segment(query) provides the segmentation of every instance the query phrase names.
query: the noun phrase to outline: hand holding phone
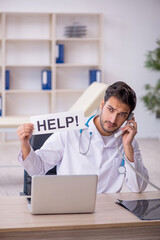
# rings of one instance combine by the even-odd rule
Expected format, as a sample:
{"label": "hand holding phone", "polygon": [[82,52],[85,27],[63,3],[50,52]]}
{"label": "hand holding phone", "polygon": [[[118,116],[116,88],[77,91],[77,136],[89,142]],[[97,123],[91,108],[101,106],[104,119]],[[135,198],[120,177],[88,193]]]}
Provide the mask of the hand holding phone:
{"label": "hand holding phone", "polygon": [[[123,134],[124,132],[121,130],[115,134],[114,137],[117,138]],[[132,120],[133,116],[134,118],[134,114],[135,113],[131,112],[127,120],[127,121]]]}

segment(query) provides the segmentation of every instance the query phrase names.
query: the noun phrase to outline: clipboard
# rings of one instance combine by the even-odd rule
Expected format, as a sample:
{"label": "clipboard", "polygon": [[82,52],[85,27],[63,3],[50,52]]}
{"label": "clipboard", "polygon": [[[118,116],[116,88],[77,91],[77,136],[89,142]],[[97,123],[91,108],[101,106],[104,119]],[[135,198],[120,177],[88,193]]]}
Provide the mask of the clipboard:
{"label": "clipboard", "polygon": [[117,200],[117,204],[125,208],[131,212],[135,215],[142,220],[160,220],[160,199],[151,199],[133,200],[126,201],[118,199]]}

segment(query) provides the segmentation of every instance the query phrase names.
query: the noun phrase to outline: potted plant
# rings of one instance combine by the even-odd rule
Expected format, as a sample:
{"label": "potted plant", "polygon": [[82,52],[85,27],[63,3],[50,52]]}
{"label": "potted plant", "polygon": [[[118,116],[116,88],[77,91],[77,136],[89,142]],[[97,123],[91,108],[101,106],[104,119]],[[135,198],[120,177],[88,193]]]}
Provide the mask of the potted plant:
{"label": "potted plant", "polygon": [[[158,79],[156,84],[154,85],[156,86],[151,86],[150,84],[146,84],[145,87],[145,89],[147,92],[141,99],[144,103],[148,110],[155,113],[157,118],[160,118],[160,79]],[[156,42],[158,46],[155,50],[151,51],[148,51],[147,55],[147,59],[145,62],[145,67],[154,71],[160,71],[160,40],[156,40],[158,41]]]}

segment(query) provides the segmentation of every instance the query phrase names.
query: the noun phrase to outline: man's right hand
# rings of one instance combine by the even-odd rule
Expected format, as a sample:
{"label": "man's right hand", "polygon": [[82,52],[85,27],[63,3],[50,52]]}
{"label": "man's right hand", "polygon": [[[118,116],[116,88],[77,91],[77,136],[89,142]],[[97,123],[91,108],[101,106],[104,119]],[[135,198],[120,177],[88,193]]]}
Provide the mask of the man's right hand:
{"label": "man's right hand", "polygon": [[29,141],[32,135],[32,133],[34,128],[33,124],[29,123],[28,123],[21,125],[17,130],[17,134],[20,140],[21,144],[22,156],[23,154],[23,160],[25,160],[25,159],[28,155],[29,154],[31,149]]}

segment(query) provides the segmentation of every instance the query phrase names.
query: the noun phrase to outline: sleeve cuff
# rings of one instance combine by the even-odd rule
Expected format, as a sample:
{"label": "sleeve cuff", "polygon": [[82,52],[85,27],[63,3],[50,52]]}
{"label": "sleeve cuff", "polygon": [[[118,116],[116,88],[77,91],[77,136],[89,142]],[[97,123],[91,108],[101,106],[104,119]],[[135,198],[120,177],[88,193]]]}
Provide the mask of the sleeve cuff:
{"label": "sleeve cuff", "polygon": [[18,160],[24,168],[28,166],[30,166],[31,158],[32,160],[32,156],[34,153],[34,151],[31,146],[31,151],[30,152],[25,160],[23,160],[22,153],[22,151],[20,151],[20,153],[18,155]]}
{"label": "sleeve cuff", "polygon": [[[130,164],[135,170],[136,168],[136,164],[134,160],[134,162],[130,162],[127,158],[128,162],[125,160],[125,163],[126,171],[132,171],[136,174],[133,169],[128,165]],[[126,158],[126,157],[125,156],[125,158]]]}

